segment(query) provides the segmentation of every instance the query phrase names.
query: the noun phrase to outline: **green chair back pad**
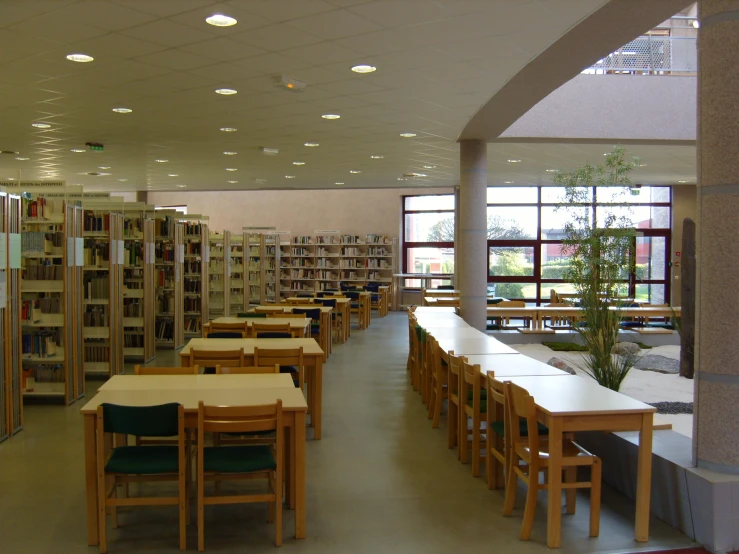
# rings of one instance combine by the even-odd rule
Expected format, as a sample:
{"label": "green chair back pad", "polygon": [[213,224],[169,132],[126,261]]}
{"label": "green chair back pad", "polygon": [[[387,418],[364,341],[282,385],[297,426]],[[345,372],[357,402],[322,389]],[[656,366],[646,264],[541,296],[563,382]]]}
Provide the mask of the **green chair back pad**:
{"label": "green chair back pad", "polygon": [[171,403],[154,406],[124,406],[113,404],[103,403],[103,431],[108,432],[138,436],[155,437],[169,437],[178,435],[178,412],[179,404]]}

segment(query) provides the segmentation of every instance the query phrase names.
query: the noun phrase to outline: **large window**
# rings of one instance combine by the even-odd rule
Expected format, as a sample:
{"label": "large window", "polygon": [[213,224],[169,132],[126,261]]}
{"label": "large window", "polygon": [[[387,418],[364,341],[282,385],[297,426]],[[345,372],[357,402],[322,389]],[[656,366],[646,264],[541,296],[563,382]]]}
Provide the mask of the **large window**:
{"label": "large window", "polygon": [[[534,303],[547,303],[552,289],[561,292],[574,292],[573,285],[566,281],[569,254],[562,244],[565,223],[571,219],[574,212],[587,215],[591,221],[602,222],[609,214],[630,219],[637,235],[631,244],[636,254],[634,267],[625,275],[621,292],[638,300],[660,303],[669,302],[669,252],[671,241],[671,187],[643,187],[635,188],[601,187],[590,190],[587,202],[573,207],[563,207],[564,189],[560,187],[489,187],[487,197],[488,245],[487,268],[489,294],[512,299],[521,299]],[[425,195],[404,197],[404,271],[411,273],[452,273],[454,268],[454,195]],[[421,286],[409,281],[406,286]]]}

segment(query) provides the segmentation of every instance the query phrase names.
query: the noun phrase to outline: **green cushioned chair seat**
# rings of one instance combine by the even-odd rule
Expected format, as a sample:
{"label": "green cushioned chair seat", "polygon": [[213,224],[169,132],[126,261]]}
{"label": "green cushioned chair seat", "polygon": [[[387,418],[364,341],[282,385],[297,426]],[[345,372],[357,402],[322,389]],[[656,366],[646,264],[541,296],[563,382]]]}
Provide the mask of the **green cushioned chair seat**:
{"label": "green cushioned chair seat", "polygon": [[[487,392],[485,389],[481,389],[480,394],[480,400],[481,398],[480,407],[480,411],[485,413],[487,406]],[[468,394],[468,398],[467,405],[472,408],[473,400],[473,391],[469,389]]]}
{"label": "green cushioned chair seat", "polygon": [[[505,436],[504,423],[503,421],[495,421],[497,422],[492,422],[491,426],[492,428],[498,436],[503,437]],[[527,426],[524,420],[520,420],[520,430],[519,432],[521,436],[528,436]],[[537,423],[539,435],[544,435],[548,434],[548,428],[544,425],[540,423]]]}
{"label": "green cushioned chair seat", "polygon": [[255,445],[253,446],[231,446],[209,447],[204,448],[204,455],[203,462],[205,471],[225,473],[243,473],[276,469],[276,463],[268,445]]}
{"label": "green cushioned chair seat", "polygon": [[257,313],[255,312],[251,313],[247,313],[239,312],[236,317],[243,318],[266,318],[268,314],[264,313]]}
{"label": "green cushioned chair seat", "polygon": [[144,474],[178,473],[179,469],[178,447],[167,445],[154,445],[150,446],[123,446],[114,449],[105,467],[105,473]]}
{"label": "green cushioned chair seat", "polygon": [[660,323],[656,322],[654,323],[649,323],[648,322],[647,327],[655,328],[659,328],[672,330],[676,329],[674,325],[670,323]]}

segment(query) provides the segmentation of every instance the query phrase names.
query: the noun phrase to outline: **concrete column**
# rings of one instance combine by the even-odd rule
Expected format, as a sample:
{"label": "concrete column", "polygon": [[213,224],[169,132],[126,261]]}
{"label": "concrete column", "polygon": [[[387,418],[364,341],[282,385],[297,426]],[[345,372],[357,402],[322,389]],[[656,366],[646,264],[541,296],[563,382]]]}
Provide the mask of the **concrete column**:
{"label": "concrete column", "polygon": [[739,474],[739,436],[736,431],[739,418],[739,342],[736,337],[739,314],[739,243],[737,239],[736,223],[739,212],[739,97],[739,65],[736,61],[736,53],[739,49],[739,0],[701,0],[699,4],[700,27],[698,47],[698,209],[696,246],[697,270],[695,409],[693,444],[695,460],[698,466],[725,473]]}
{"label": "concrete column", "polygon": [[454,287],[458,289],[460,280],[459,251],[459,224],[461,219],[459,214],[460,198],[460,187],[455,185],[454,190],[455,209],[454,212],[454,240],[455,244],[454,255]]}
{"label": "concrete column", "polygon": [[483,140],[461,140],[460,145],[460,185],[458,219],[458,234],[456,240],[458,288],[461,293],[461,315],[467,323],[476,328],[484,331],[486,327],[486,297],[487,277],[486,273],[487,223],[486,197],[487,193],[487,143]]}

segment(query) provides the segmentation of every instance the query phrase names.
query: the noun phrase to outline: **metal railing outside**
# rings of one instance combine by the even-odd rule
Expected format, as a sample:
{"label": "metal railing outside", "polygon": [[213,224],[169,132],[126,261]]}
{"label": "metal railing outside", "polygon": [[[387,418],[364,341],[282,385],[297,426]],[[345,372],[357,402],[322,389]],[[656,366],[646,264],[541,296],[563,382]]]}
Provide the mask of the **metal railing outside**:
{"label": "metal railing outside", "polygon": [[597,62],[592,66],[581,72],[585,74],[619,74],[642,75],[695,75],[697,71],[697,41],[695,37],[674,37],[645,35],[637,38]]}

